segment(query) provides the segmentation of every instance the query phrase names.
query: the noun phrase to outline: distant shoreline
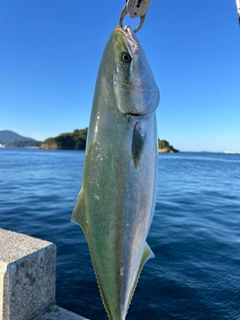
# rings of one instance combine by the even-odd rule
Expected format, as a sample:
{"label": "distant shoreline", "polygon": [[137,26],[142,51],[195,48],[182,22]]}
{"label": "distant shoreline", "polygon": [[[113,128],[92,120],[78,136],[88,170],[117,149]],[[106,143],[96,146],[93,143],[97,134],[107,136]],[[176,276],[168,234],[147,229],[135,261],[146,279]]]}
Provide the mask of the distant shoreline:
{"label": "distant shoreline", "polygon": [[181,151],[174,149],[170,149],[164,148],[162,149],[158,149],[158,153],[178,153]]}
{"label": "distant shoreline", "polygon": [[[236,155],[240,155],[240,152],[234,151],[217,151],[219,152],[213,151],[178,151],[168,150],[158,149],[158,154],[164,154],[183,153],[197,153],[202,154],[206,153],[213,154],[217,153],[217,154]],[[53,151],[84,151],[86,150],[68,149],[47,149],[35,146],[18,147],[16,146],[6,146],[2,144],[1,146],[0,144],[0,149],[9,149],[13,148],[28,149],[40,150]]]}

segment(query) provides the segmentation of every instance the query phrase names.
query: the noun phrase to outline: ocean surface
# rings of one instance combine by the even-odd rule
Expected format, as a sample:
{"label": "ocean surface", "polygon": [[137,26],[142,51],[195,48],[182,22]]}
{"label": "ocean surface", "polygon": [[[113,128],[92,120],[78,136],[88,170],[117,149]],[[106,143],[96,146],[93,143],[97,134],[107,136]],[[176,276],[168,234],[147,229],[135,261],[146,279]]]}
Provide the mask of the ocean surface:
{"label": "ocean surface", "polygon": [[[157,200],[155,214],[148,238],[148,243],[157,257],[148,261],[143,269],[126,320],[186,320],[219,320],[223,319],[240,320],[240,155],[204,153],[159,154],[159,178]],[[81,229],[77,224],[71,223],[71,215],[81,184],[84,159],[84,151],[50,151],[19,148],[0,149],[0,227],[23,233],[53,242],[57,245],[57,305],[86,317],[91,320],[108,320],[101,302],[91,263],[87,244]]]}

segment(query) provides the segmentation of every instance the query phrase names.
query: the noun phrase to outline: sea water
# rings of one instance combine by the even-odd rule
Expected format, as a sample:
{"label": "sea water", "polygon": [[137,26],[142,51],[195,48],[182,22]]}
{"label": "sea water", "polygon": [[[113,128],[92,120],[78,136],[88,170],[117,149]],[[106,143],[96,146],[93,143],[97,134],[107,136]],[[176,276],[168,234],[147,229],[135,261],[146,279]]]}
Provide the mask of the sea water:
{"label": "sea water", "polygon": [[[204,153],[159,154],[159,179],[155,214],[147,241],[157,257],[148,261],[143,269],[127,316],[127,320],[177,320],[240,319],[240,155]],[[99,294],[85,238],[81,229],[77,224],[71,223],[71,215],[81,184],[84,159],[84,151],[51,151],[15,148],[0,149],[0,227],[54,242],[57,246],[57,292],[56,296],[58,305],[93,320],[102,320],[107,319]]]}

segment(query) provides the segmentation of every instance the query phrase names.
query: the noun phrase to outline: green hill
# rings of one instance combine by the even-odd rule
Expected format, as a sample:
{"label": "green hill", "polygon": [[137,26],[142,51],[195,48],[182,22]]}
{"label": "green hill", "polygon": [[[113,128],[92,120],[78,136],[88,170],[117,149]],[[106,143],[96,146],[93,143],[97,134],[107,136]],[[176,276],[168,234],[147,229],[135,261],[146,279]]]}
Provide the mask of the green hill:
{"label": "green hill", "polygon": [[170,145],[168,141],[164,140],[162,140],[158,139],[158,149],[160,153],[175,153],[180,152],[180,151],[174,148]]}
{"label": "green hill", "polygon": [[61,134],[58,136],[53,138],[49,138],[44,141],[40,147],[40,149],[53,150],[61,149],[64,150],[85,150],[87,133],[88,129],[86,127],[85,129],[79,130],[74,130],[74,132],[70,133],[65,133]]}
{"label": "green hill", "polygon": [[[40,147],[40,149],[53,150],[85,150],[86,145],[86,141],[88,128],[84,128],[86,129],[76,130],[72,131],[74,132],[61,134],[58,136],[53,138],[49,138],[44,141]],[[179,152],[179,151],[173,148],[166,140],[162,140],[158,139],[158,146],[159,152],[167,152],[171,153],[175,152]]]}
{"label": "green hill", "polygon": [[25,140],[21,141],[14,141],[6,144],[6,147],[40,147],[42,145],[42,141],[30,140]]}

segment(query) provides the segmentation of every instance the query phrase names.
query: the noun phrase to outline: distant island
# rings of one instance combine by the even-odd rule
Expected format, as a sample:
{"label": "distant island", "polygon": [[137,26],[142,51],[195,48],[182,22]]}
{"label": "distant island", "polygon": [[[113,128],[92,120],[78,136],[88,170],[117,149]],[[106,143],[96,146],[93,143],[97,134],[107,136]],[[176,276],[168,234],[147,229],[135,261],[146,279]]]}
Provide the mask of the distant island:
{"label": "distant island", "polygon": [[[65,133],[61,134],[58,136],[53,138],[49,138],[44,141],[40,147],[40,149],[51,150],[85,150],[86,144],[86,140],[87,136],[88,128],[84,128],[86,129],[77,130],[77,129],[70,133]],[[170,145],[166,140],[162,140],[158,139],[158,149],[160,153],[172,153],[179,152],[179,150],[177,150]]]}
{"label": "distant island", "polygon": [[0,130],[0,142],[1,146],[8,147],[39,147],[42,143],[42,141],[37,141],[31,138],[25,137],[18,134],[10,130]]}
{"label": "distant island", "polygon": [[[47,150],[85,150],[88,128],[78,130],[78,128],[72,132],[68,133],[63,133],[55,137],[49,138],[43,141],[37,141],[31,138],[25,137],[18,134],[12,131],[8,130],[0,130],[0,147],[18,147],[37,148]],[[168,141],[158,139],[158,149],[159,153],[174,153],[179,151],[171,146]]]}
{"label": "distant island", "polygon": [[56,137],[46,139],[42,144],[39,149],[52,150],[85,150],[86,145],[86,141],[88,128],[87,128],[79,130],[77,129],[70,133],[63,133]]}
{"label": "distant island", "polygon": [[6,144],[5,146],[8,147],[22,147],[37,148],[41,146],[42,145],[42,141],[31,140],[27,140],[26,142],[26,140],[22,141],[21,140],[19,141],[14,141]]}
{"label": "distant island", "polygon": [[180,151],[174,148],[170,145],[168,141],[164,140],[162,140],[158,139],[158,152],[161,153],[179,153]]}

